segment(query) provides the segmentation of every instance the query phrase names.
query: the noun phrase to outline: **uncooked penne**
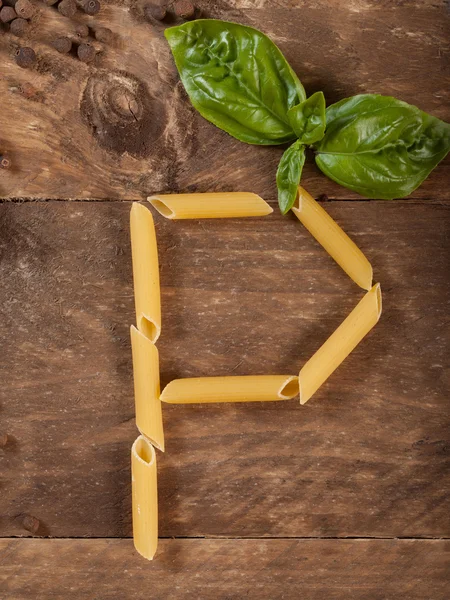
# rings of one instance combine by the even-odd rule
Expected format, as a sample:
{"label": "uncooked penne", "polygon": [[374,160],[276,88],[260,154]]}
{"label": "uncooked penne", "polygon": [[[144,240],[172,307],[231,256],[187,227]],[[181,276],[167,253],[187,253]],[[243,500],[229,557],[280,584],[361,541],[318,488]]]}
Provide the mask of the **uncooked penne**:
{"label": "uncooked penne", "polygon": [[264,375],[262,376],[239,376],[191,378],[174,380],[165,387],[160,397],[161,401],[174,404],[191,403],[243,402],[288,400],[296,396],[299,392],[298,377],[288,375]]}
{"label": "uncooked penne", "polygon": [[382,306],[382,301],[380,284],[376,284],[362,299],[349,315],[312,357],[308,360],[299,373],[300,393],[300,403],[305,404],[375,325],[381,316]]}
{"label": "uncooked penne", "polygon": [[313,236],[350,277],[356,283],[365,290],[371,290],[373,275],[371,265],[360,249],[328,214],[312,197],[306,190],[299,186],[298,196],[292,210],[297,217]]}
{"label": "uncooked penne", "polygon": [[132,513],[134,546],[139,553],[148,560],[152,560],[157,548],[158,538],[158,514],[157,491],[157,470],[155,450],[147,439],[141,435],[135,441],[132,447],[131,456],[132,486]]}
{"label": "uncooked penne", "polygon": [[160,393],[159,355],[156,346],[143,334],[132,325],[130,329],[131,338],[134,382],[135,403],[136,425],[140,432],[148,438],[152,444],[164,452],[164,437]]}
{"label": "uncooked penne", "polygon": [[161,312],[160,289],[158,255],[155,229],[153,219],[150,210],[137,203],[133,203],[131,211],[130,220],[132,255],[135,303],[137,324],[138,329],[148,337],[152,342],[156,342],[160,334],[161,328]]}
{"label": "uncooked penne", "polygon": [[147,199],[159,213],[165,217],[173,220],[184,219],[224,218],[241,217],[266,216],[274,211],[258,194],[243,192],[230,192],[228,193],[204,193],[157,195],[152,196]]}

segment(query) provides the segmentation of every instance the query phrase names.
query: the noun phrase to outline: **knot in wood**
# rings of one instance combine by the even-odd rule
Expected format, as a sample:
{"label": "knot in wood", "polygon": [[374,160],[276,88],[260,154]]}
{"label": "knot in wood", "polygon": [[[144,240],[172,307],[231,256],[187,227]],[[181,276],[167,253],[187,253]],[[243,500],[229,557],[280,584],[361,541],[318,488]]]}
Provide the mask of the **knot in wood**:
{"label": "knot in wood", "polygon": [[137,98],[133,95],[133,91],[122,87],[123,86],[115,86],[109,92],[109,106],[116,116],[117,116],[121,119],[139,120],[142,115],[142,105]]}
{"label": "knot in wood", "polygon": [[147,156],[150,152],[154,142],[160,137],[166,122],[166,116],[164,108],[160,101],[150,96],[147,87],[136,77],[123,71],[105,72],[101,71],[90,77],[85,89],[81,105],[81,112],[84,119],[88,124],[100,145],[107,149],[121,154],[127,152],[134,156]]}

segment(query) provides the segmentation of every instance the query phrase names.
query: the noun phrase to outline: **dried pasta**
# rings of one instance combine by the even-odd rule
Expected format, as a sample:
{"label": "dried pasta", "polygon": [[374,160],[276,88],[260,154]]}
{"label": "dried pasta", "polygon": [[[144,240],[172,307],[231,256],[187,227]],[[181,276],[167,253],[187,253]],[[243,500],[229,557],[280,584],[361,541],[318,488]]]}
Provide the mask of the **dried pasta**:
{"label": "dried pasta", "polygon": [[[324,210],[303,188],[299,187],[298,197],[292,211],[330,255],[357,284],[368,291],[346,319],[301,369],[298,377],[293,375],[270,375],[190,378],[173,380],[160,393],[159,355],[155,343],[161,333],[161,307],[157,243],[152,215],[148,209],[137,203],[133,204],[130,219],[137,328],[131,325],[130,331],[132,348],[136,418],[136,424],[141,434],[134,442],[131,453],[133,537],[136,550],[145,558],[152,560],[157,549],[158,535],[157,472],[155,447],[164,451],[164,437],[161,402],[176,404],[234,402],[278,401],[291,399],[300,394],[300,404],[305,404],[379,320],[382,308],[380,284],[372,285],[372,267],[361,251]],[[261,197],[251,193],[214,193],[210,194],[180,194],[151,196],[148,200],[160,214],[169,219],[193,219],[262,216],[270,214],[273,210]]]}
{"label": "dried pasta", "polygon": [[382,301],[380,284],[376,284],[365,295],[349,315],[312,357],[308,360],[299,373],[300,391],[300,403],[305,404],[326,380],[375,325],[381,316],[382,306]]}
{"label": "dried pasta", "polygon": [[143,334],[132,325],[130,329],[132,350],[134,382],[136,425],[140,432],[150,440],[152,444],[164,452],[164,437],[160,396],[160,386],[159,355],[156,346]]}
{"label": "dried pasta", "polygon": [[134,203],[131,210],[130,220],[132,255],[135,302],[137,325],[138,329],[143,333],[154,343],[158,339],[161,329],[161,314],[159,269],[156,236],[153,219],[150,211],[142,205]]}
{"label": "dried pasta", "polygon": [[131,456],[132,484],[132,511],[134,547],[146,559],[151,560],[156,552],[158,540],[158,514],[157,491],[157,470],[155,450],[149,441],[142,434],[135,441],[132,447]]}
{"label": "dried pasta", "polygon": [[222,218],[241,217],[266,216],[274,211],[258,194],[242,192],[229,192],[227,193],[205,193],[183,194],[157,195],[152,196],[147,199],[159,213],[165,217],[173,220],[184,219]]}
{"label": "dried pasta", "polygon": [[328,214],[312,197],[308,192],[299,186],[299,192],[294,206],[292,210],[297,217],[313,236],[350,277],[356,283],[365,290],[370,290],[372,286],[372,266],[362,252],[350,238]]}
{"label": "dried pasta", "polygon": [[212,377],[180,379],[170,382],[164,389],[160,397],[161,401],[174,404],[191,403],[243,402],[260,401],[275,401],[291,399],[299,393],[298,377],[287,375],[263,375],[261,376],[246,376]]}

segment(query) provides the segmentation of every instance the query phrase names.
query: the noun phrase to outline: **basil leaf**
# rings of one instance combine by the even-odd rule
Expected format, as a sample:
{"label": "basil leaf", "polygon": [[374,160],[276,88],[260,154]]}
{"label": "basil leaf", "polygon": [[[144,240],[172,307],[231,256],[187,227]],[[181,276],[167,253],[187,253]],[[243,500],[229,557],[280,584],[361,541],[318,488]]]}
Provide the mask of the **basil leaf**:
{"label": "basil leaf", "polygon": [[269,145],[285,143],[296,137],[287,117],[288,110],[306,98],[302,85],[280,51],[268,37],[253,28],[219,20],[201,19],[165,30],[165,35],[171,48],[181,79],[194,107],[207,119],[239,140],[252,144]]}
{"label": "basil leaf", "polygon": [[292,207],[296,199],[302,171],[305,160],[305,148],[298,139],[284,152],[278,166],[276,178],[278,190],[278,202],[282,214],[286,214]]}
{"label": "basil leaf", "polygon": [[317,151],[316,162],[320,169],[333,180],[346,187],[370,198],[391,199],[407,196],[418,187],[450,150],[450,125],[420,110],[416,107],[391,97],[367,94],[348,98],[328,107],[326,111],[327,126],[325,136],[315,147]]}
{"label": "basil leaf", "polygon": [[322,92],[317,92],[303,102],[292,108],[288,112],[288,118],[291,125],[300,141],[305,144],[312,144],[322,139],[325,132],[325,98]]}

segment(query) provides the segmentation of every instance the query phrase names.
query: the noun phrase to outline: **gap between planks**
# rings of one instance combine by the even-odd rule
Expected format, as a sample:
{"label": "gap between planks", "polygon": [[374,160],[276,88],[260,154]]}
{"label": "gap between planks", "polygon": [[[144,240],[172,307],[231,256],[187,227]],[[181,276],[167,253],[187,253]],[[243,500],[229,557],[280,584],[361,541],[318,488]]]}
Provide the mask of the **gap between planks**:
{"label": "gap between planks", "polygon": [[[401,541],[405,540],[424,541],[445,541],[450,540],[450,537],[440,536],[441,537],[425,536],[396,536],[392,537],[386,536],[304,536],[300,537],[296,536],[230,536],[159,536],[158,540],[202,540],[209,541],[213,540],[250,541],[268,541],[273,540],[280,541],[284,540],[313,541],[329,540],[344,541],[342,540],[365,541],[377,540],[382,541]],[[42,536],[12,535],[10,536],[0,536],[0,540],[17,539],[21,539],[25,540],[30,539],[69,540],[129,540],[134,539],[130,536],[126,537],[98,537],[76,536]]]}
{"label": "gap between planks", "polygon": [[[82,203],[123,203],[144,202],[146,198],[119,199],[97,198],[65,198],[61,199],[51,198],[15,197],[10,198],[0,198],[0,204],[50,203],[51,202],[63,203],[61,202]],[[353,203],[368,202],[379,202],[388,203],[395,202],[396,204],[413,205],[417,204],[421,205],[425,204],[434,205],[450,205],[450,199],[418,198],[406,198],[394,200],[387,200],[367,198],[362,197],[360,198],[336,198],[318,199],[321,204],[325,204],[336,202],[349,202]],[[265,201],[269,204],[277,206],[278,204],[277,200],[270,199]],[[188,192],[172,192],[175,194]],[[168,192],[155,192],[155,194],[162,193]]]}

